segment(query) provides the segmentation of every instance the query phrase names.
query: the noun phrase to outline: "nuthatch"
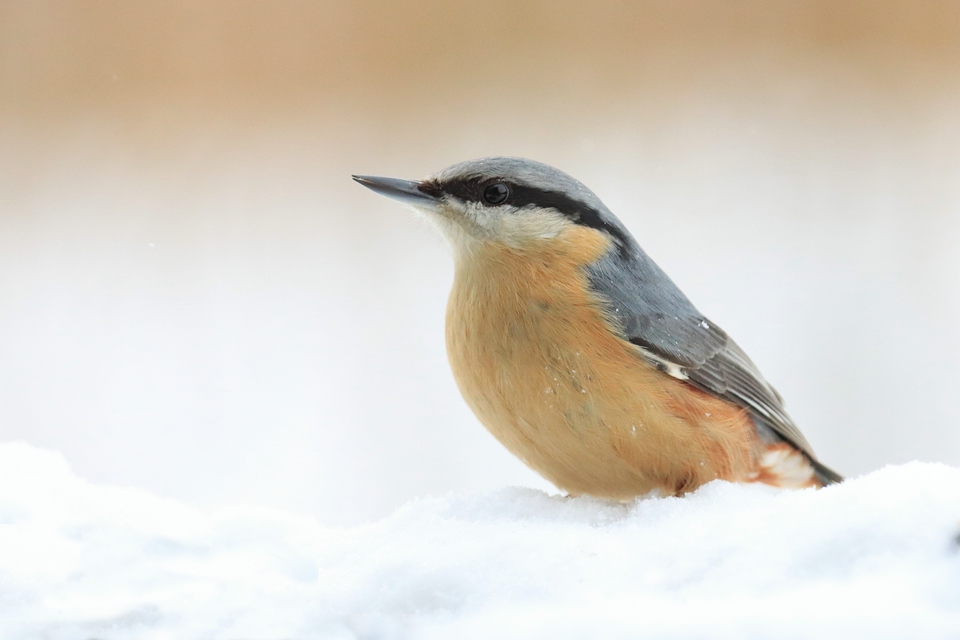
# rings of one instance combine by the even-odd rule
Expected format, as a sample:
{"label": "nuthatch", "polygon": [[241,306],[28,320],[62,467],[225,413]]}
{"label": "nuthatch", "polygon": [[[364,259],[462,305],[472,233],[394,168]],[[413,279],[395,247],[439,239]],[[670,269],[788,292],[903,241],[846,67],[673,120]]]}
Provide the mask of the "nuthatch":
{"label": "nuthatch", "polygon": [[456,274],[446,313],[446,344],[451,367],[462,395],[481,422],[510,451],[558,487],[568,492],[622,500],[654,491],[679,496],[715,479],[765,483],[782,487],[817,487],[842,481],[842,477],[818,461],[804,436],[786,414],[782,399],[740,347],[724,331],[701,314],[593,192],[572,177],[550,166],[524,159],[497,157],[459,163],[421,182],[369,176],[353,176],[363,186],[420,210],[437,223],[453,246]]}

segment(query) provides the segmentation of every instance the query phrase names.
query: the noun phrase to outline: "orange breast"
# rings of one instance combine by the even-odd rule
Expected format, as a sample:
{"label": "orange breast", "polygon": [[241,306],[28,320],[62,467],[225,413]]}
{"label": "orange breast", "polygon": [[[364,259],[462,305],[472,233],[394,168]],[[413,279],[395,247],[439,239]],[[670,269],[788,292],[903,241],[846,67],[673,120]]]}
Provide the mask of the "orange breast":
{"label": "orange breast", "polygon": [[447,349],[455,378],[466,401],[483,424],[508,449],[553,483],[571,493],[625,499],[656,489],[668,494],[683,493],[717,477],[741,482],[759,479],[762,446],[746,411],[658,371],[639,357],[634,347],[615,335],[590,289],[583,269],[609,248],[607,237],[592,229],[573,225],[558,236],[522,250],[491,242],[460,258],[447,312]]}

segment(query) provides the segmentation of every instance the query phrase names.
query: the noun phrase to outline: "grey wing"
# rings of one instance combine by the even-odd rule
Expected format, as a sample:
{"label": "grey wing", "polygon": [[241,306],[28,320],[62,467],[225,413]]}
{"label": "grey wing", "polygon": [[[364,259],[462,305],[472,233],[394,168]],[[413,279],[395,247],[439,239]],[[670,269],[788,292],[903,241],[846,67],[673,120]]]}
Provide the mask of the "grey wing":
{"label": "grey wing", "polygon": [[[728,337],[723,346],[701,363],[690,367],[681,367],[680,373],[691,383],[703,390],[746,408],[750,411],[759,432],[763,437],[765,428],[793,446],[807,457],[820,481],[824,485],[842,482],[844,477],[818,461],[809,443],[784,410],[783,400],[779,394],[762,376],[752,361],[734,341]],[[710,324],[704,318],[700,324]]]}
{"label": "grey wing", "polygon": [[[680,367],[681,376],[700,389],[748,409],[767,427],[812,459],[816,459],[811,446],[785,411],[781,396],[762,376],[751,360],[733,340],[728,337],[726,343],[704,361],[687,367]],[[656,357],[663,358],[667,354],[656,354]],[[647,350],[638,344],[642,352]]]}
{"label": "grey wing", "polygon": [[761,433],[765,427],[795,447],[816,464],[816,458],[809,443],[785,412],[782,399],[740,347],[721,329],[704,317],[654,262],[636,246],[632,252],[613,252],[590,267],[587,272],[592,287],[606,304],[613,320],[618,324],[624,338],[637,346],[641,354],[667,374],[686,381],[704,391],[750,410]]}

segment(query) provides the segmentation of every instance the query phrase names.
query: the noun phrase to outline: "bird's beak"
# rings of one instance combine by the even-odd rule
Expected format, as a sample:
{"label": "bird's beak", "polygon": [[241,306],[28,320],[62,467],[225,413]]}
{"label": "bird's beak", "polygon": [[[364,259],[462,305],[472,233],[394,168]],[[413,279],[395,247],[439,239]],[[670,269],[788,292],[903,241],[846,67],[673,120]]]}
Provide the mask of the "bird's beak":
{"label": "bird's beak", "polygon": [[435,205],[439,199],[422,188],[424,183],[416,181],[411,181],[384,177],[353,175],[353,180],[379,194],[399,201],[405,204],[416,206]]}

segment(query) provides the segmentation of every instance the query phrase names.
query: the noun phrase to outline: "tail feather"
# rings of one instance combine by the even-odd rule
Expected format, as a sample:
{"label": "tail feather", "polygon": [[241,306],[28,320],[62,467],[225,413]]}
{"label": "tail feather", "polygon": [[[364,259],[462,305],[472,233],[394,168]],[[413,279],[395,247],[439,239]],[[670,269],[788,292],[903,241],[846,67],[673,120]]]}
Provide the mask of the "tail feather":
{"label": "tail feather", "polygon": [[838,484],[844,481],[844,477],[818,461],[811,458],[809,461],[818,479],[824,487],[833,484]]}
{"label": "tail feather", "polygon": [[784,488],[822,487],[842,482],[843,477],[827,467],[786,442],[781,442],[767,445],[759,460],[759,469],[752,480]]}

